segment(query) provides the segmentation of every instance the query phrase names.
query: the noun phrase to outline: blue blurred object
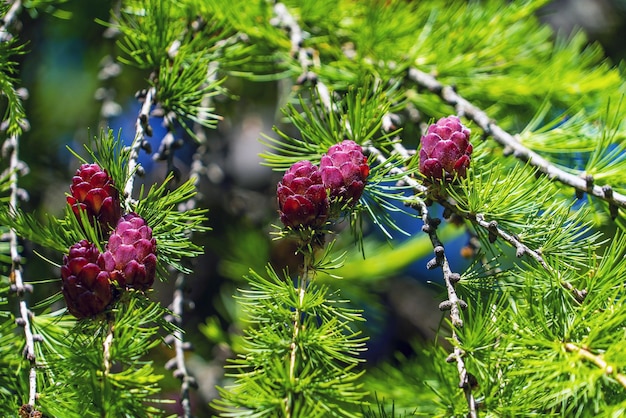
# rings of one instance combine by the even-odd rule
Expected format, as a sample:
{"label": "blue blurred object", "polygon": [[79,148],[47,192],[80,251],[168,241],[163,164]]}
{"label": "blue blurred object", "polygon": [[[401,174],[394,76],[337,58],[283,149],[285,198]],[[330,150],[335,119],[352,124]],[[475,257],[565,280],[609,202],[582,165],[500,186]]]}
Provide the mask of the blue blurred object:
{"label": "blue blurred object", "polygon": [[[132,145],[136,130],[136,126],[137,116],[141,109],[142,104],[135,99],[131,99],[124,108],[126,110],[118,116],[114,117],[109,120],[109,126],[116,135],[121,129],[121,138],[124,145],[128,146]],[[154,161],[153,156],[158,152],[161,141],[168,132],[167,128],[163,125],[163,118],[149,117],[149,123],[153,132],[152,136],[146,138],[152,149],[152,155],[143,151],[139,153],[138,161],[148,174],[155,168],[155,164],[162,163]],[[175,156],[177,160],[181,161],[185,164],[190,164],[194,153],[197,146],[181,127],[177,127],[174,133],[175,137],[184,139],[182,147],[175,150]]]}

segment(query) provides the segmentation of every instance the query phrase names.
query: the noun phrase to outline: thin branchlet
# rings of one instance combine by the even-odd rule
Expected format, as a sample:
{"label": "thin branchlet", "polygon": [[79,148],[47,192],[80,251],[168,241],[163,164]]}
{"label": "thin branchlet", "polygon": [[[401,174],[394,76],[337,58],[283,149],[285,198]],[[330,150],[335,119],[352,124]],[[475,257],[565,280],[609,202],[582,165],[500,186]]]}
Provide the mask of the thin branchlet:
{"label": "thin branchlet", "polygon": [[[473,418],[478,416],[475,399],[472,390],[472,384],[463,358],[464,353],[460,346],[461,341],[455,329],[463,327],[463,322],[459,310],[467,308],[467,303],[458,297],[455,287],[460,278],[460,274],[452,272],[442,243],[437,234],[437,228],[441,221],[439,218],[430,218],[428,206],[422,198],[416,198],[415,202],[410,204],[419,214],[423,223],[422,231],[427,233],[433,247],[435,257],[428,264],[428,268],[441,267],[448,298],[439,304],[440,310],[449,310],[450,319],[453,326],[451,337],[456,343],[447,361],[455,361],[459,377],[459,388],[463,389],[468,407],[468,416]],[[365,151],[374,156],[379,163],[388,166],[392,174],[402,175],[402,182],[408,185],[419,195],[427,195],[428,188],[410,176],[406,175],[401,167],[391,167],[382,153],[376,147],[370,146]],[[409,151],[402,145],[400,140],[393,140],[393,151],[408,161],[411,157]],[[395,115],[386,113],[383,118],[383,129],[388,132],[393,128]]]}
{"label": "thin branchlet", "polygon": [[[437,228],[441,219],[430,217],[427,204],[420,198],[410,205],[416,209],[423,221],[423,232],[427,233],[433,247],[435,256],[429,263],[430,268],[441,267],[448,298],[440,304],[440,309],[450,311],[450,319],[453,326],[451,338],[460,344],[460,340],[454,328],[464,326],[459,310],[467,308],[467,303],[459,298],[454,287],[459,279],[458,273],[453,273],[446,256],[444,247],[437,234]],[[468,373],[463,358],[464,352],[456,343],[450,359],[456,362],[460,380],[459,387],[463,389],[468,405],[470,417],[477,417],[476,403],[473,395]],[[370,155],[374,155],[378,163],[388,167],[391,174],[401,175],[405,172],[399,167],[391,166],[387,161],[384,155],[375,146],[367,146],[364,151]],[[428,192],[428,188],[413,178],[404,174],[402,181],[414,189],[417,195],[423,195]],[[409,152],[403,147],[399,141],[394,141],[394,151],[409,159]],[[386,122],[385,126],[390,129],[394,125]]]}
{"label": "thin branchlet", "polygon": [[617,372],[617,368],[609,364],[599,355],[593,353],[587,349],[579,346],[571,342],[565,342],[563,345],[566,351],[579,354],[583,359],[590,362],[602,370],[603,370],[606,375],[610,376],[620,383],[620,385],[626,389],[626,375]]}
{"label": "thin branchlet", "polygon": [[[295,387],[297,384],[297,377],[295,373],[297,360],[299,336],[302,328],[302,319],[303,313],[302,309],[308,286],[313,277],[314,271],[311,267],[313,263],[313,254],[304,251],[304,261],[298,279],[298,306],[294,308],[293,331],[292,338],[290,343],[289,352],[289,375],[290,387]],[[289,418],[293,417],[293,393],[289,390],[284,400],[285,416]]]}
{"label": "thin branchlet", "polygon": [[540,155],[526,147],[512,135],[498,125],[482,110],[458,94],[453,87],[442,84],[434,77],[415,68],[409,68],[408,77],[418,85],[438,95],[447,103],[455,108],[458,114],[462,115],[476,123],[486,134],[490,136],[505,149],[510,151],[517,158],[528,163],[550,178],[558,181],[575,189],[577,193],[588,193],[609,203],[610,207],[615,205],[626,209],[626,196],[616,192],[608,185],[601,186],[588,181],[585,177],[567,172],[551,163]]}
{"label": "thin branchlet", "polygon": [[128,159],[128,179],[124,189],[125,205],[128,210],[131,207],[135,176],[137,174],[139,153],[146,138],[152,135],[152,129],[149,124],[149,119],[154,98],[156,92],[154,87],[147,90],[143,96],[143,103],[135,123],[135,135],[132,143],[130,147],[130,151]]}
{"label": "thin branchlet", "polygon": [[275,16],[272,22],[275,26],[282,28],[287,32],[290,38],[291,46],[290,55],[295,58],[300,65],[302,72],[297,78],[297,84],[301,85],[307,82],[311,82],[315,87],[316,92],[322,103],[326,109],[332,110],[332,102],[329,88],[319,78],[316,72],[310,68],[313,66],[319,66],[319,60],[314,59],[319,55],[317,51],[311,48],[304,47],[304,33],[298,22],[289,11],[286,5],[278,1],[274,6],[273,10]]}
{"label": "thin branchlet", "polygon": [[[486,229],[492,236],[502,239],[516,249],[516,254],[519,258],[526,254],[536,261],[543,269],[552,274],[558,276],[557,272],[553,267],[548,264],[539,252],[530,248],[513,235],[508,233],[498,226],[496,222],[492,221],[490,222],[486,220],[483,214],[460,214],[459,211],[455,211],[456,214],[462,216],[476,224]],[[575,288],[572,284],[565,280],[561,280],[560,283],[563,287],[571,292],[574,297],[579,303],[583,302],[587,294],[586,290],[582,290]],[[448,201],[442,203],[447,209],[455,207]]]}
{"label": "thin branchlet", "polygon": [[[19,316],[15,322],[23,329],[25,341],[24,354],[30,365],[29,376],[29,392],[28,405],[34,407],[37,393],[37,387],[35,341],[36,340],[31,327],[31,320],[32,312],[28,307],[25,294],[32,291],[32,286],[24,283],[22,274],[21,263],[21,258],[18,247],[18,237],[15,229],[9,229],[9,240],[11,260],[11,271],[12,287],[18,296],[19,304]],[[18,175],[23,164],[19,159],[19,137],[16,135],[12,135],[7,138],[3,148],[10,150],[10,188],[9,207],[16,212],[18,205]]]}
{"label": "thin branchlet", "polygon": [[[185,296],[186,281],[187,275],[178,271],[176,278],[171,309],[173,314],[170,321],[178,327],[171,336],[174,344],[175,356],[168,363],[173,369],[173,375],[181,380],[180,401],[183,411],[183,417],[188,418],[192,417],[192,412],[190,394],[191,388],[197,387],[197,383],[194,377],[189,373],[185,360],[185,353],[190,347],[184,340],[184,334],[182,330],[182,326],[185,306],[189,304]],[[203,143],[196,151],[196,157],[191,167],[190,178],[195,186],[199,181],[202,169],[201,157],[206,151],[206,147]],[[182,212],[196,208],[197,202],[196,198],[192,197],[188,201],[180,203],[178,209]]]}
{"label": "thin branchlet", "polygon": [[461,342],[455,328],[463,328],[463,322],[459,310],[467,308],[467,303],[459,298],[455,289],[455,284],[459,279],[458,274],[452,272],[443,245],[440,240],[437,233],[437,228],[440,222],[440,218],[431,218],[429,215],[428,207],[422,199],[411,205],[417,210],[421,217],[423,222],[423,231],[428,234],[430,240],[434,250],[435,257],[431,262],[434,266],[442,268],[444,281],[447,293],[447,299],[440,304],[440,309],[450,311],[449,315],[452,324],[451,337],[456,343],[449,360],[456,363],[457,368],[460,380],[459,387],[463,389],[468,405],[469,411],[468,416],[473,418],[478,416],[477,414],[476,403],[472,391],[472,385],[470,381],[470,377],[463,359],[464,352],[459,346]]}
{"label": "thin branchlet", "polygon": [[[184,352],[190,347],[189,344],[185,344],[182,328],[184,310],[185,306],[190,304],[185,297],[185,292],[187,275],[179,271],[176,277],[175,287],[171,307],[173,313],[172,320],[177,327],[172,335],[175,349],[175,356],[173,360],[175,363],[174,375],[181,380],[180,401],[183,411],[183,417],[188,418],[192,417],[192,412],[190,394],[190,390],[197,387],[197,383],[195,377],[190,374],[186,365]],[[197,186],[205,169],[202,163],[202,157],[207,151],[207,147],[205,141],[200,141],[200,145],[196,149],[190,169],[189,177],[195,187]],[[194,209],[197,205],[197,196],[195,195],[185,202],[181,202],[178,206],[178,211],[183,212]],[[207,83],[215,81],[217,73],[217,68],[215,64],[210,64],[207,75]],[[193,126],[197,138],[203,138],[204,134],[203,127],[197,123]],[[211,97],[207,94],[203,99],[202,108],[208,108],[211,104]],[[188,232],[188,238],[191,238],[191,232]]]}
{"label": "thin branchlet", "polygon": [[4,42],[10,40],[13,36],[8,29],[16,20],[18,15],[22,9],[22,1],[20,0],[13,1],[6,14],[2,18],[0,26],[0,42]]}
{"label": "thin branchlet", "polygon": [[185,352],[191,347],[185,343],[182,328],[181,330],[184,308],[187,303],[184,293],[186,278],[186,274],[178,272],[176,280],[173,300],[171,306],[173,314],[171,321],[178,327],[172,335],[174,344],[175,354],[174,358],[166,366],[166,368],[173,368],[173,375],[181,380],[180,399],[180,403],[183,410],[183,417],[188,418],[192,417],[192,413],[190,395],[191,388],[197,386],[195,378],[189,372],[185,360]]}
{"label": "thin branchlet", "polygon": [[[24,283],[22,272],[17,232],[11,227],[8,232],[11,262],[11,269],[10,273],[11,283],[11,288],[18,295],[19,315],[15,323],[23,329],[25,342],[23,353],[29,364],[28,384],[29,392],[27,407],[34,412],[37,395],[37,366],[35,350],[35,341],[41,341],[42,336],[33,334],[31,323],[32,312],[28,307],[25,294],[33,291],[32,285]],[[13,211],[17,211],[18,205],[18,198],[23,191],[18,188],[18,178],[20,173],[24,172],[26,166],[19,158],[19,138],[18,134],[11,134],[5,141],[2,148],[10,153],[9,160],[9,187],[10,191],[9,206]],[[22,8],[21,0],[15,0],[11,5],[3,17],[0,27],[0,42],[11,41],[12,35],[8,29],[15,21]]]}

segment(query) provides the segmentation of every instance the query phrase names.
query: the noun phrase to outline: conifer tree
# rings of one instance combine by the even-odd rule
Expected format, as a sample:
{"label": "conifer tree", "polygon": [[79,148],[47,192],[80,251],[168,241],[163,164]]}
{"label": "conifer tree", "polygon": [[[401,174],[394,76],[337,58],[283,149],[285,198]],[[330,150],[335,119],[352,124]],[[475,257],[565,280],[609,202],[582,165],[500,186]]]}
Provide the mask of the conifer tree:
{"label": "conifer tree", "polygon": [[[22,141],[32,135],[20,61],[39,45],[22,38],[19,22],[49,15],[74,20],[62,1],[14,1],[0,5],[0,85],[3,109],[0,229],[0,410],[3,416],[38,417],[201,416],[209,413],[222,417],[557,416],[620,416],[626,409],[626,381],[624,279],[626,275],[626,137],[623,68],[580,32],[564,35],[541,23],[537,16],[547,1],[321,1],[125,0],[111,4],[109,16],[94,21],[115,52],[101,62],[100,119],[83,145],[63,150],[73,161],[61,212],[30,210],[22,184],[36,167],[24,160]],[[240,81],[279,89],[274,131],[261,132],[262,164],[274,170],[276,181],[266,191],[262,233],[240,220],[224,226],[209,213],[197,191],[214,189],[206,163],[216,152],[212,130],[236,121],[227,108],[239,98],[228,89]],[[397,352],[376,359],[368,354],[385,286],[410,263],[438,274],[428,285],[439,306],[425,316],[438,319],[433,339],[411,341],[411,354]],[[230,280],[207,303],[224,304],[219,316],[200,318],[201,344],[219,346],[229,354],[215,383],[189,365],[188,349],[198,330],[185,328],[190,299],[185,292],[196,260],[206,254],[202,244],[213,235],[221,243],[222,275]],[[114,79],[132,81],[139,110],[132,130],[110,130],[110,115],[130,111],[114,101]],[[160,162],[165,174],[155,181],[140,161],[146,155]],[[185,143],[195,150],[189,170],[182,170],[176,157]],[[295,261],[284,263],[263,251],[280,246],[290,249]],[[156,298],[153,286],[172,282],[171,304]],[[50,265],[51,278],[27,268],[38,255]],[[192,403],[194,388],[208,386],[218,394]],[[451,238],[463,236],[468,244],[460,251],[450,245]],[[172,353],[169,361],[154,353],[163,347]],[[178,382],[173,396],[167,369]],[[165,130],[152,148],[159,124]]]}

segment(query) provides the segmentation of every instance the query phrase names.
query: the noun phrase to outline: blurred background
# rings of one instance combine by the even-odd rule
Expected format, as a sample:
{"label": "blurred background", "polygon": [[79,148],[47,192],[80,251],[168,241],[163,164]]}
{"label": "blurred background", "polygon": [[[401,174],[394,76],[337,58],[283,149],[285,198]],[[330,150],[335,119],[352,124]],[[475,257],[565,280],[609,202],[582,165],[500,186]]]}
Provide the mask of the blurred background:
{"label": "blurred background", "polygon": [[[254,82],[230,76],[224,85],[238,100],[223,95],[215,98],[216,113],[224,117],[216,129],[207,133],[206,145],[209,151],[203,156],[205,172],[200,184],[199,206],[209,208],[210,233],[193,239],[206,247],[205,255],[194,261],[194,274],[188,279],[188,296],[194,305],[185,316],[186,338],[194,344],[195,351],[189,354],[189,362],[201,386],[195,397],[197,415],[202,416],[202,408],[215,394],[214,386],[221,377],[223,364],[239,334],[238,311],[232,297],[249,268],[261,272],[269,260],[279,270],[286,266],[296,266],[298,261],[293,256],[294,249],[288,241],[271,241],[271,224],[277,222],[274,187],[282,175],[260,165],[263,146],[259,140],[262,134],[271,135],[273,125],[289,132],[289,127],[281,125],[279,107],[292,87],[288,82]],[[31,15],[24,13],[20,16],[19,38],[27,44],[28,53],[19,57],[21,81],[30,94],[25,103],[31,129],[21,137],[21,158],[30,166],[30,174],[20,179],[20,186],[29,192],[29,200],[21,204],[25,210],[62,215],[71,178],[79,164],[66,147],[79,151],[89,138],[98,135],[101,128],[110,126],[127,143],[133,139],[139,106],[134,93],[146,87],[148,74],[116,64],[117,49],[106,28],[96,21],[108,21],[113,2],[71,0],[61,5],[62,13]],[[380,233],[373,231],[367,238],[366,254],[371,261],[348,260],[347,277],[340,284],[344,295],[363,304],[370,339],[366,356],[374,364],[398,351],[410,354],[415,341],[432,339],[441,317],[438,313],[439,272],[427,272],[423,258],[431,255],[432,248],[418,233],[416,239],[397,234],[393,246],[404,245],[409,256],[391,260],[384,256],[391,247]],[[539,16],[562,34],[584,29],[592,42],[600,42],[605,48],[608,58],[617,64],[626,57],[626,0],[557,0],[543,8]],[[25,277],[28,282],[59,277],[58,270],[34,254],[35,249],[25,242]],[[461,253],[467,250],[468,238],[460,229],[448,228],[444,233],[455,271],[462,271],[468,263]],[[166,173],[166,165],[143,153],[140,160],[146,169],[145,184],[161,182]],[[197,145],[180,133],[186,144],[176,152],[175,164],[185,178]],[[167,306],[171,301],[173,285],[168,282],[155,285],[154,296]],[[60,282],[37,287],[33,299],[38,300],[60,290]],[[166,131],[158,118],[152,118],[154,149]],[[422,226],[406,215],[397,219],[410,234]],[[163,364],[173,354],[163,346],[153,353],[157,364]],[[392,264],[393,277],[384,277],[376,273],[383,261]],[[179,391],[178,381],[164,370],[173,399]],[[365,277],[367,285],[351,285],[351,279]],[[60,255],[43,253],[46,257],[60,261]],[[339,245],[351,246],[350,238]]]}

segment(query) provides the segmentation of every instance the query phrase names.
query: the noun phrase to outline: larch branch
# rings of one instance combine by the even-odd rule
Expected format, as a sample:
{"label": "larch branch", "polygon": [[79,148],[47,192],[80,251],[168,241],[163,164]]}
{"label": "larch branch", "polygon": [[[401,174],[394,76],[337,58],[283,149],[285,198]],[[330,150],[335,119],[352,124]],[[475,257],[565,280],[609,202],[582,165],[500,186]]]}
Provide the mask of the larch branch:
{"label": "larch branch", "polygon": [[559,168],[535,152],[526,147],[511,134],[500,127],[482,110],[458,94],[453,87],[442,84],[434,77],[415,68],[409,68],[408,77],[418,85],[438,95],[447,103],[455,108],[458,114],[466,117],[478,125],[486,134],[491,136],[494,140],[507,150],[511,150],[515,157],[528,163],[550,178],[558,181],[573,188],[580,193],[586,192],[609,203],[609,205],[616,205],[622,208],[626,208],[626,196],[614,191],[610,185],[599,186],[594,184],[584,177],[569,173]]}
{"label": "larch branch", "polygon": [[[440,310],[450,310],[450,318],[452,325],[452,338],[455,342],[461,343],[455,329],[464,326],[459,310],[467,308],[467,303],[459,298],[455,289],[455,285],[460,279],[460,274],[452,272],[442,243],[437,234],[437,228],[441,219],[430,217],[426,203],[418,197],[416,201],[410,205],[416,209],[423,221],[423,232],[427,233],[432,244],[435,256],[426,266],[430,269],[438,267],[442,268],[444,281],[447,293],[447,299],[440,304]],[[459,387],[463,389],[467,402],[469,411],[468,416],[474,418],[478,416],[474,397],[472,391],[472,383],[463,358],[464,352],[456,343],[454,349],[448,360],[456,363],[459,376]],[[419,195],[427,194],[428,188],[404,172],[402,168],[390,165],[380,150],[373,146],[367,146],[364,151],[370,155],[374,155],[377,162],[390,170],[390,174],[403,176],[403,182],[411,187]],[[398,141],[393,150],[406,158],[411,155]]]}
{"label": "larch branch", "polygon": [[577,345],[571,342],[564,343],[564,347],[568,352],[577,353],[584,359],[592,363],[599,368],[604,371],[607,375],[612,377],[616,379],[620,384],[620,385],[626,389],[626,375],[617,372],[615,367],[609,364],[599,355],[594,354],[586,348],[577,346]]}
{"label": "larch branch", "polygon": [[147,137],[152,136],[152,129],[149,124],[149,119],[154,98],[156,92],[154,87],[148,89],[143,97],[143,103],[135,124],[135,135],[132,143],[130,149],[128,164],[128,180],[124,188],[125,204],[128,209],[132,200],[132,195],[134,187],[134,180],[138,170],[138,161],[139,153],[145,142]]}
{"label": "larch branch", "polygon": [[12,35],[8,29],[14,22],[22,8],[22,0],[14,0],[11,4],[6,14],[2,18],[2,22],[0,26],[0,42],[4,42],[10,40],[12,37]]}
{"label": "larch branch", "polygon": [[315,71],[311,70],[311,66],[319,66],[318,52],[310,48],[304,48],[304,33],[298,22],[289,11],[285,4],[278,2],[274,5],[274,17],[271,23],[278,27],[282,28],[289,34],[291,46],[290,54],[297,61],[301,68],[301,73],[297,79],[297,84],[301,85],[308,81],[314,85],[317,93],[324,106],[328,109],[332,111],[332,103],[329,89],[318,77]]}
{"label": "larch branch", "polygon": [[[15,230],[9,229],[9,236],[10,254],[12,263],[10,277],[11,275],[12,288],[18,296],[19,300],[19,316],[16,320],[16,324],[23,328],[25,341],[24,354],[30,365],[29,376],[29,396],[28,404],[34,408],[37,392],[35,341],[42,336],[35,336],[32,331],[31,324],[32,311],[29,308],[24,294],[33,290],[31,285],[24,283],[22,275],[21,264],[21,258],[18,247],[18,237]],[[18,175],[23,170],[24,164],[19,159],[19,137],[16,135],[10,135],[3,146],[3,150],[10,150],[10,188],[9,207],[16,212],[18,205],[18,197],[19,193],[18,182]]]}

